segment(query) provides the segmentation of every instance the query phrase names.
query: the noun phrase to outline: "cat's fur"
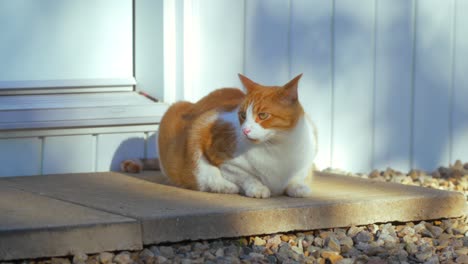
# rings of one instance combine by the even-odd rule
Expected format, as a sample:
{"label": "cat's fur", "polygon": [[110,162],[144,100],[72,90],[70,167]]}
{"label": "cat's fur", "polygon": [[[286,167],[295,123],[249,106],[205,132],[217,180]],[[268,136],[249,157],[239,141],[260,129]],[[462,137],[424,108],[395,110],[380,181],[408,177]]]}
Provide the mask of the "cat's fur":
{"label": "cat's fur", "polygon": [[[180,102],[173,104],[164,115],[160,123],[158,140],[160,159],[160,169],[176,185],[185,188],[209,192],[228,193],[242,193],[250,197],[262,198],[284,194],[295,197],[304,197],[311,194],[310,186],[317,145],[316,132],[314,125],[304,112],[298,98],[298,84],[301,74],[283,86],[263,86],[239,74],[247,93],[235,88],[225,88],[214,91],[196,103]],[[126,171],[139,171],[149,164],[148,161],[137,161],[127,160],[122,163],[122,169]]]}

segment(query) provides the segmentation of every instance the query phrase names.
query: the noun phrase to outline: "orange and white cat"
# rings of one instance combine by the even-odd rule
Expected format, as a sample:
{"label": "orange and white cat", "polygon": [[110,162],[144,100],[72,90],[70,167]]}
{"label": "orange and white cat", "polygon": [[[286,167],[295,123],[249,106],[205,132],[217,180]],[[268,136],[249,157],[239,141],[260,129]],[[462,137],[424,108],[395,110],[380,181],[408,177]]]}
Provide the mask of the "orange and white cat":
{"label": "orange and white cat", "polygon": [[[236,88],[225,88],[214,91],[196,103],[180,102],[173,104],[164,115],[160,123],[158,140],[160,169],[175,185],[185,188],[209,192],[226,193],[242,193],[248,197],[263,198],[285,194],[294,197],[305,197],[311,194],[311,182],[317,146],[316,130],[314,125],[305,113],[298,99],[298,84],[301,74],[283,86],[263,86],[239,74],[247,94]],[[128,160],[122,163],[122,170],[132,172],[144,169],[142,161]]]}

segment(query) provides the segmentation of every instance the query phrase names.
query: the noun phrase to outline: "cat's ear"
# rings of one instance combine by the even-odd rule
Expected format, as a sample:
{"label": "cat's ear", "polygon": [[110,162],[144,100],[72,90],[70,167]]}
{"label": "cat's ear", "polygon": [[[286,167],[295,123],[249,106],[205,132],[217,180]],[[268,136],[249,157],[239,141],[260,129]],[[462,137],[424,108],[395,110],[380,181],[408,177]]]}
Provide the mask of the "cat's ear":
{"label": "cat's ear", "polygon": [[302,73],[301,73],[286,84],[282,87],[281,91],[282,101],[289,103],[293,103],[297,101],[298,99],[298,85],[299,81],[302,76]]}
{"label": "cat's ear", "polygon": [[238,75],[243,85],[247,91],[248,93],[252,91],[258,84],[254,82],[245,76],[239,73]]}

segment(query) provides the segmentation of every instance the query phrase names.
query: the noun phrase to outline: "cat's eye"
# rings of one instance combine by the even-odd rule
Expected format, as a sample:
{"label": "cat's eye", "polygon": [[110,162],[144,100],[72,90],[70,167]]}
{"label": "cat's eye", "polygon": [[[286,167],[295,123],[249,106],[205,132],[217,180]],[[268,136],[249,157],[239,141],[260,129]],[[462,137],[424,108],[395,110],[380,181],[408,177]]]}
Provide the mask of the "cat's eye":
{"label": "cat's eye", "polygon": [[269,114],[268,113],[260,112],[262,113],[258,113],[258,116],[260,120],[264,120],[268,118],[269,116]]}
{"label": "cat's eye", "polygon": [[246,113],[244,112],[239,112],[239,117],[242,119],[246,119]]}

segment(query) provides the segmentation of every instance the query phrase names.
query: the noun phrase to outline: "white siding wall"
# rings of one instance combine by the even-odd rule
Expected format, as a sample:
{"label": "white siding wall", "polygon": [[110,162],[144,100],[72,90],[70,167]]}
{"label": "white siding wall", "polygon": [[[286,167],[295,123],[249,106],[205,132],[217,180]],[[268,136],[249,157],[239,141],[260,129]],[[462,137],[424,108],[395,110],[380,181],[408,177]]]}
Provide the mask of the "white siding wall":
{"label": "white siding wall", "polygon": [[384,168],[390,165],[395,168],[407,170],[411,167],[411,160],[412,102],[413,38],[414,34],[413,24],[414,20],[414,9],[415,1],[401,0],[380,0],[376,7],[375,64],[373,126],[374,141],[373,146],[373,167],[378,168]]}
{"label": "white siding wall", "polygon": [[333,80],[333,100],[332,105],[333,109],[332,122],[332,152],[331,166],[347,169],[353,171],[366,171],[370,169],[372,162],[372,149],[373,139],[372,128],[373,122],[372,117],[374,65],[375,7],[376,2],[372,0],[363,0],[360,8],[356,8],[356,2],[352,0],[337,0],[334,7],[333,47],[334,51],[333,60],[334,69]]}
{"label": "white siding wall", "polygon": [[[153,36],[148,38],[159,51],[153,53],[151,61],[141,52],[152,49],[147,45],[136,49],[137,60],[144,61],[135,73],[150,76],[148,67],[157,67],[156,77],[143,78],[146,89],[168,101],[184,99],[197,100],[209,92],[222,86],[240,86],[236,73],[243,73],[263,84],[283,84],[299,73],[304,73],[300,86],[300,99],[309,115],[316,121],[319,131],[319,153],[317,164],[319,168],[335,167],[356,172],[367,172],[374,168],[383,169],[388,166],[402,170],[417,168],[431,170],[459,159],[468,161],[468,78],[468,36],[465,29],[468,24],[468,2],[463,0],[362,0],[357,7],[355,0],[247,0],[186,0],[153,2],[136,0],[137,10],[155,9],[155,13],[165,17],[145,23],[160,23],[154,31],[164,35],[164,43]],[[123,158],[156,157],[156,129],[125,130],[121,132],[81,132],[17,138],[0,137],[0,176],[28,175],[45,173],[118,170],[118,164]],[[143,27],[141,31],[136,31],[136,38],[144,39],[145,32],[154,32],[150,27]],[[136,19],[137,25],[152,17],[150,12],[145,12],[144,19]],[[156,88],[150,85],[155,82],[165,86]],[[153,62],[159,59],[159,66]]]}
{"label": "white siding wall", "polygon": [[[138,158],[153,158],[157,156],[156,145],[156,130],[145,130],[141,129],[142,132],[124,132],[120,133],[100,132],[96,134],[88,134],[86,130],[82,130],[76,131],[72,130],[60,132],[64,135],[57,135],[34,137],[0,139],[0,177],[5,176],[25,176],[43,174],[94,172],[115,170],[120,170],[120,162],[125,159]],[[42,133],[55,133],[51,131]]]}
{"label": "white siding wall", "polygon": [[301,89],[300,93],[301,99],[305,104],[306,110],[320,129],[319,145],[320,147],[320,154],[315,161],[319,164],[330,164],[331,152],[331,148],[332,114],[332,85],[333,81],[332,68],[332,27],[333,1],[312,0],[291,1],[291,13],[296,15],[291,17],[290,46],[290,67],[291,75],[303,73],[301,80]]}
{"label": "white siding wall", "polygon": [[19,138],[17,139],[0,139],[0,176],[8,176],[31,175],[41,174],[42,160],[42,140],[39,138]]}
{"label": "white siding wall", "polygon": [[[232,79],[238,71],[261,83],[268,84],[282,84],[300,73],[304,73],[300,86],[300,98],[306,110],[317,123],[319,130],[319,153],[317,164],[320,168],[335,167],[356,172],[367,172],[374,168],[391,167],[405,171],[414,168],[432,170],[439,166],[451,164],[457,159],[468,160],[468,109],[465,102],[468,97],[468,82],[465,72],[468,66],[468,37],[463,33],[467,24],[468,4],[462,0],[361,0],[357,9],[356,1],[348,0],[321,1],[309,0],[274,1],[270,0],[223,1],[214,6],[207,0],[195,0],[191,8],[198,8],[203,13],[229,14],[223,22],[216,17],[201,16],[199,12],[193,12],[190,20],[203,29],[196,32],[196,39],[201,41],[192,44],[199,48],[199,62],[192,62],[191,68],[196,70],[196,78],[204,81],[185,84],[183,88],[191,91],[190,99],[194,100],[219,87],[232,85]],[[232,33],[238,37],[208,45],[205,40],[219,41]],[[243,38],[230,28],[243,24],[244,28]],[[239,66],[240,52],[243,48],[243,66]],[[219,30],[220,23],[225,27],[225,31]],[[220,57],[219,49],[225,51]],[[223,76],[224,83],[217,78]],[[211,28],[205,25],[217,25]],[[205,60],[211,63],[200,63]]]}
{"label": "white siding wall", "polygon": [[450,104],[451,122],[449,140],[450,138],[450,161],[459,158],[467,159],[468,155],[468,106],[467,102],[468,94],[468,76],[467,72],[468,66],[468,34],[466,34],[466,25],[468,25],[468,1],[462,1],[458,0],[455,4],[455,16],[456,20],[454,25],[455,31],[455,43],[453,53],[454,58],[453,81],[453,91]]}

